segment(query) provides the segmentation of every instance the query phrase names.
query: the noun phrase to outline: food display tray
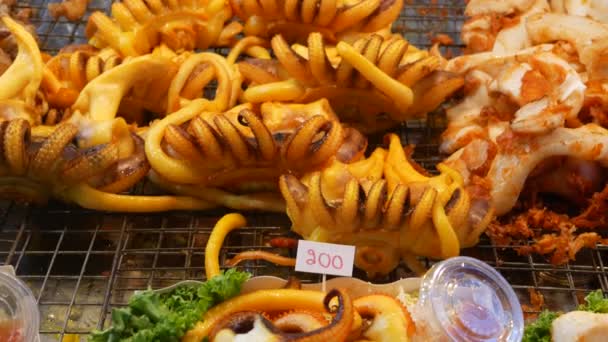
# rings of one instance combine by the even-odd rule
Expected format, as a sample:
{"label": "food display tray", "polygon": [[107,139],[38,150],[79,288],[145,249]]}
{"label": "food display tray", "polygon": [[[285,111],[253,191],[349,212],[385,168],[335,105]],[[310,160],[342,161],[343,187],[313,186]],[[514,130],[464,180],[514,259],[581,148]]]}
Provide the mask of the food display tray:
{"label": "food display tray", "polygon": [[[204,276],[204,247],[214,224],[227,211],[177,212],[154,214],[125,214],[96,212],[56,203],[43,207],[27,206],[15,203],[2,203],[0,207],[0,264],[13,264],[17,275],[31,287],[38,301],[41,314],[41,341],[84,341],[88,332],[108,326],[111,309],[125,305],[130,295],[136,290],[165,287],[187,279],[202,280]],[[580,252],[576,262],[554,267],[545,258],[537,256],[520,256],[510,248],[493,245],[484,237],[477,247],[465,250],[461,254],[481,259],[499,270],[512,285],[522,304],[530,304],[530,291],[536,291],[544,296],[546,309],[567,310],[575,308],[588,292],[597,289],[608,292],[608,280],[604,264],[608,262],[608,249],[604,247]],[[394,31],[401,32],[411,43],[421,47],[429,47],[436,34],[447,34],[454,43],[443,48],[445,54],[458,55],[462,50],[459,33],[464,20],[464,0],[405,0],[404,10],[394,25]],[[91,0],[86,15],[78,22],[51,19],[47,10],[48,0],[30,0],[16,5],[34,9],[33,23],[36,27],[41,47],[45,52],[54,53],[67,44],[86,42],[84,31],[88,17],[93,10],[108,11],[111,0]],[[252,249],[274,250],[265,243],[272,237],[289,235],[290,222],[285,214],[245,213],[248,220],[247,227],[230,234],[221,251],[220,260],[224,261],[239,252]],[[414,159],[430,171],[442,159],[438,154],[438,139],[446,121],[440,112],[430,115],[427,121],[406,122],[396,130],[405,144],[416,144]],[[255,275],[269,275],[281,277],[296,275],[306,282],[317,282],[321,279],[314,275],[297,273],[288,267],[278,267],[262,261],[252,261],[241,264],[243,269]],[[385,283],[414,275],[404,266],[400,266],[388,276],[373,282]],[[155,191],[146,183],[136,186],[135,193]],[[379,136],[371,138],[371,146],[382,141]],[[354,276],[365,279],[365,274],[355,270]],[[525,308],[526,314],[535,314],[534,309]]]}

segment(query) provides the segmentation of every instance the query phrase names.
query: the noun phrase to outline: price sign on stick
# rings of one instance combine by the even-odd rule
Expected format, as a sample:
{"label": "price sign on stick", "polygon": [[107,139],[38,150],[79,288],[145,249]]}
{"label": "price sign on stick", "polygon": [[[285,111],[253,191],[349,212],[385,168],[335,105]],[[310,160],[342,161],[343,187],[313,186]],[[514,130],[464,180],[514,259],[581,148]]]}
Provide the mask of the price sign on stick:
{"label": "price sign on stick", "polygon": [[355,246],[343,245],[315,242],[303,240],[299,240],[298,244],[295,271],[323,274],[328,274],[342,276],[352,276],[355,250]]}

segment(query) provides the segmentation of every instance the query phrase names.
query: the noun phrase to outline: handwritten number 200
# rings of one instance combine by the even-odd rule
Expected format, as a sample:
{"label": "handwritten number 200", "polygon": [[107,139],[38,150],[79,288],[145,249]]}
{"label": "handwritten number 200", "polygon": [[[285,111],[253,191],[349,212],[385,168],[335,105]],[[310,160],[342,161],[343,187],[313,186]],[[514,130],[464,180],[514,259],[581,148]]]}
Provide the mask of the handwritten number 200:
{"label": "handwritten number 200", "polygon": [[307,252],[309,258],[306,259],[306,263],[312,266],[317,264],[326,269],[331,266],[335,269],[342,269],[343,265],[343,261],[340,255],[335,255],[333,256],[327,253],[323,252],[318,254],[312,249],[308,249]]}

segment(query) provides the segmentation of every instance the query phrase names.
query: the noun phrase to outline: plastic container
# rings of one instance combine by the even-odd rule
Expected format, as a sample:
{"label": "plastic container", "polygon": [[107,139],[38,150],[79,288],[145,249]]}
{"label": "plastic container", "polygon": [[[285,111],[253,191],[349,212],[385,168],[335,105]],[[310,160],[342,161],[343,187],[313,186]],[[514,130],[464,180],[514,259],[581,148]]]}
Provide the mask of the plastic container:
{"label": "plastic container", "polygon": [[522,309],[515,293],[506,280],[494,269],[485,263],[469,257],[456,257],[436,264],[432,267],[423,278],[419,294],[419,299],[416,309],[415,318],[420,327],[420,333],[419,340],[430,341],[469,341],[473,342],[484,341],[518,342],[522,339],[524,324]]}
{"label": "plastic container", "polygon": [[39,313],[35,298],[26,284],[11,274],[12,268],[0,268],[0,341],[15,342],[34,342],[39,341]]}

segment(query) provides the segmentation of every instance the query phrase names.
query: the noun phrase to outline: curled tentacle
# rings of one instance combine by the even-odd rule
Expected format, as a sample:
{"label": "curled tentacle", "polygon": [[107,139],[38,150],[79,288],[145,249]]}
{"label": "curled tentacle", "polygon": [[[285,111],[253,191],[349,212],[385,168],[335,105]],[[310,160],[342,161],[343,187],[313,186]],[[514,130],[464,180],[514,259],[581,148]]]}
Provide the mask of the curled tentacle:
{"label": "curled tentacle", "polygon": [[205,52],[190,55],[181,64],[175,75],[171,80],[167,96],[167,112],[171,113],[185,106],[193,99],[203,97],[206,86],[213,81],[217,81],[217,86],[214,99],[210,101],[211,110],[223,111],[234,106],[237,100],[241,84],[241,77],[236,67],[225,58],[217,54]]}
{"label": "curled tentacle", "polygon": [[356,265],[365,270],[371,275],[388,273],[398,264],[400,256],[410,254],[435,258],[447,258],[459,254],[460,248],[474,244],[485,227],[479,227],[480,223],[487,225],[492,215],[491,208],[486,207],[484,212],[472,211],[472,202],[482,201],[489,202],[482,195],[472,193],[465,187],[462,176],[455,171],[444,166],[439,166],[440,176],[429,177],[419,174],[407,158],[397,136],[391,134],[389,150],[378,149],[369,158],[346,165],[337,162],[320,172],[312,172],[299,179],[292,175],[282,175],[280,181],[280,189],[286,200],[288,214],[292,221],[292,229],[308,239],[357,245]]}
{"label": "curled tentacle", "polygon": [[241,30],[241,25],[237,23],[226,24],[232,16],[232,9],[220,0],[211,0],[202,5],[196,2],[181,1],[173,2],[151,2],[140,0],[118,2],[112,4],[112,18],[101,12],[94,12],[89,18],[86,29],[86,34],[91,44],[99,48],[110,47],[119,52],[124,56],[139,56],[150,52],[155,46],[163,44],[175,51],[191,51],[195,49],[203,50],[213,46],[227,46],[233,44],[237,35]]}
{"label": "curled tentacle", "polygon": [[[464,85],[462,77],[448,72],[439,72],[440,61],[438,57],[412,47],[402,38],[374,35],[357,38],[351,45],[341,41],[335,49],[326,45],[321,33],[311,33],[308,37],[307,46],[290,46],[281,34],[272,38],[271,45],[277,61],[247,59],[238,64],[245,81],[250,84],[243,94],[244,101],[256,103],[267,101],[309,102],[326,97],[344,121],[356,123],[356,127],[363,131],[372,131],[384,129],[409,118],[422,116],[438,107],[440,103]],[[382,118],[386,113],[390,118]]]}
{"label": "curled tentacle", "polygon": [[[327,311],[334,314],[332,321],[328,324],[323,324],[310,315],[303,315],[280,318],[271,322],[258,313],[250,311],[240,311],[235,301],[235,312],[225,316],[222,320],[214,324],[209,336],[212,341],[235,337],[239,335],[245,338],[264,336],[269,339],[305,342],[344,341],[350,332],[355,312],[351,298],[344,290],[333,289],[327,293],[322,302]],[[329,306],[333,298],[337,298],[337,306]],[[307,327],[316,327],[316,329],[307,329]],[[282,327],[290,330],[281,330]]]}

